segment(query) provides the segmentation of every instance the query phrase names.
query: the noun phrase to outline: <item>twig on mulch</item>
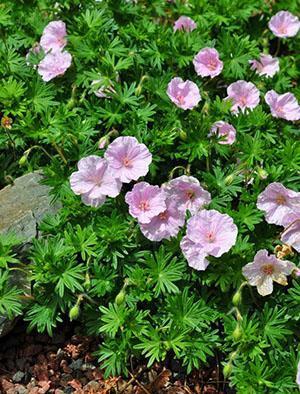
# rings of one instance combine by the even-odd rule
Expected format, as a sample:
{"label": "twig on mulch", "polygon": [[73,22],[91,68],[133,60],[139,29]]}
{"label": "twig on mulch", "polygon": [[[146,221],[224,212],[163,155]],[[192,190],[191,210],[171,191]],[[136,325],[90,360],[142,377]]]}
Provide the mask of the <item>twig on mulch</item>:
{"label": "twig on mulch", "polygon": [[[133,374],[131,379],[130,379],[119,393],[120,394],[122,394],[135,380],[136,382],[137,377],[146,369],[144,368],[139,368],[138,372],[134,375]],[[129,371],[130,375],[132,374]]]}
{"label": "twig on mulch", "polygon": [[147,394],[151,394],[136,378],[130,371],[129,373],[130,375],[134,380],[139,387]]}

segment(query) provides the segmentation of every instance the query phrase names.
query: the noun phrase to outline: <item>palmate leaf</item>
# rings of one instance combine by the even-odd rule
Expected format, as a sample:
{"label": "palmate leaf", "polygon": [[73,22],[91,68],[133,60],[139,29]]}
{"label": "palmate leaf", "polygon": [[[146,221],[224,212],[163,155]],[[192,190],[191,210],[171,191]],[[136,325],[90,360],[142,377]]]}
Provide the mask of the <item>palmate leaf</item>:
{"label": "palmate leaf", "polygon": [[58,280],[55,289],[58,293],[60,297],[64,297],[66,289],[70,290],[73,294],[76,291],[83,291],[83,287],[81,283],[83,282],[84,278],[84,274],[83,265],[79,264],[75,266],[72,266],[73,262],[70,262],[66,267],[64,271],[60,273],[56,279]]}
{"label": "palmate leaf", "polygon": [[181,279],[186,266],[185,262],[179,261],[176,257],[172,257],[172,253],[166,253],[165,249],[162,245],[159,250],[153,254],[146,253],[144,259],[141,259],[146,266],[145,270],[145,274],[148,274],[150,283],[154,288],[154,294],[156,297],[162,293],[177,293],[179,290],[175,283]]}
{"label": "palmate leaf", "polygon": [[9,271],[0,270],[0,315],[6,316],[10,319],[22,313],[22,305],[20,297],[22,291],[16,288],[11,286],[9,282]]}
{"label": "palmate leaf", "polygon": [[55,95],[55,91],[53,85],[49,84],[45,85],[47,84],[42,83],[41,79],[40,78],[36,78],[33,83],[31,88],[29,92],[31,102],[34,108],[37,113],[40,113],[47,110],[50,107],[58,105],[58,102],[54,100]]}
{"label": "palmate leaf", "polygon": [[127,317],[129,313],[129,309],[123,305],[119,305],[110,303],[108,307],[109,308],[102,306],[99,308],[102,313],[101,321],[105,324],[100,327],[99,332],[104,332],[111,337],[115,337],[118,331],[124,324]]}
{"label": "palmate leaf", "polygon": [[201,328],[205,328],[213,321],[217,318],[216,312],[209,307],[205,305],[205,302],[201,299],[195,302],[195,297],[188,294],[189,289],[185,288],[182,293],[168,298],[168,303],[167,310],[169,315],[168,319],[174,326],[182,329],[191,328],[196,330],[201,331]]}
{"label": "palmate leaf", "polygon": [[52,337],[54,327],[55,329],[58,323],[62,321],[60,314],[57,310],[57,303],[54,301],[51,302],[48,302],[43,305],[36,303],[31,306],[27,312],[25,317],[25,321],[29,321],[29,330],[36,329],[40,333],[46,332]]}
{"label": "palmate leaf", "polygon": [[287,312],[288,312],[286,308],[281,308],[281,310],[276,306],[271,308],[267,303],[264,308],[263,314],[261,318],[262,320],[263,331],[263,335],[264,339],[274,347],[279,347],[282,342],[286,342],[289,335],[292,335],[292,331],[287,328],[288,320]]}

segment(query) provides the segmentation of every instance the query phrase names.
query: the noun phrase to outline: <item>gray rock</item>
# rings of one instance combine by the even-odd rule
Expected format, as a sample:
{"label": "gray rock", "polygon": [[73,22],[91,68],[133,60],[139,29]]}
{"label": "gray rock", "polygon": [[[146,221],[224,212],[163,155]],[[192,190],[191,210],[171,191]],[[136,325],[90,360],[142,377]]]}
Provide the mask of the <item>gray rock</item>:
{"label": "gray rock", "polygon": [[61,206],[57,203],[51,206],[51,198],[49,194],[49,187],[39,183],[43,179],[43,175],[39,172],[34,172],[32,173],[26,174],[16,179],[13,185],[7,186],[0,191],[0,233],[7,233],[11,231],[15,233],[18,238],[22,239],[23,242],[27,242],[37,236],[37,226],[46,214],[55,214]]}
{"label": "gray rock", "polygon": [[83,360],[82,359],[78,359],[73,361],[69,364],[69,367],[74,370],[78,370],[82,367],[83,363]]}
{"label": "gray rock", "polygon": [[[42,173],[38,171],[32,173],[26,174],[16,179],[13,185],[7,186],[0,191],[0,234],[5,234],[11,232],[15,234],[18,239],[25,244],[34,238],[38,236],[37,226],[47,214],[55,214],[61,206],[60,202],[51,205],[51,198],[49,194],[50,188],[39,183],[43,178]],[[11,285],[16,286],[21,289],[27,294],[31,295],[31,286],[30,281],[26,273],[16,270],[12,270],[10,276]],[[5,316],[0,316],[0,337],[6,335],[14,326],[15,320],[10,320]],[[27,249],[25,245],[23,249]]]}
{"label": "gray rock", "polygon": [[20,383],[23,379],[25,377],[25,373],[21,371],[16,372],[13,376],[12,379],[12,381],[15,383]]}

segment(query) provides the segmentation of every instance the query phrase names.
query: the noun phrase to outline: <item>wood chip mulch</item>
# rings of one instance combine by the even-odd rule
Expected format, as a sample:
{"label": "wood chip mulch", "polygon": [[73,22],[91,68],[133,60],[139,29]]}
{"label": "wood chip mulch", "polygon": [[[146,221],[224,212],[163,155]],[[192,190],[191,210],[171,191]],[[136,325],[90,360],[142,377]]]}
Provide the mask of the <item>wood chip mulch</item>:
{"label": "wood chip mulch", "polygon": [[156,365],[150,369],[143,365],[132,365],[132,370],[129,374],[128,378],[116,377],[105,379],[97,361],[93,354],[100,346],[94,337],[77,335],[72,327],[67,327],[54,334],[52,338],[45,334],[31,333],[26,333],[26,327],[21,323],[14,328],[13,332],[0,340],[0,392],[4,394],[42,394],[46,393],[63,394],[186,394],[232,394],[236,391],[229,389],[228,384],[223,382],[216,367],[194,372],[187,376],[176,360],[168,360],[165,365]]}

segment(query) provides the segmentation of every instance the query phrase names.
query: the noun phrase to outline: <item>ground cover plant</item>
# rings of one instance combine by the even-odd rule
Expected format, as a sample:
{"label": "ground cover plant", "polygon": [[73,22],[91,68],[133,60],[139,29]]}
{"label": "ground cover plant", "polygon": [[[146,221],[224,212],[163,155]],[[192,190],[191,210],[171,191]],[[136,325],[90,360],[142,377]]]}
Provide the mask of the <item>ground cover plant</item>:
{"label": "ground cover plant", "polygon": [[[39,229],[41,235],[26,252],[26,264],[20,261],[14,248],[22,242],[10,234],[0,236],[0,312],[11,317],[22,314],[30,329],[51,334],[68,320],[78,320],[84,332],[102,338],[97,357],[106,375],[127,375],[130,359],[145,360],[150,366],[169,357],[177,359],[188,372],[208,364],[218,353],[225,376],[238,393],[297,393],[296,373],[299,356],[299,310],[300,291],[298,262],[300,217],[299,66],[299,2],[251,0],[185,1],[123,1],[68,0],[55,2],[47,0],[1,2],[0,85],[1,122],[0,145],[0,183],[2,188],[24,173],[42,169],[54,201],[60,200],[63,206],[57,215],[45,218]],[[32,296],[26,298],[19,289],[10,285],[9,279],[14,269],[28,270],[32,283]]]}

